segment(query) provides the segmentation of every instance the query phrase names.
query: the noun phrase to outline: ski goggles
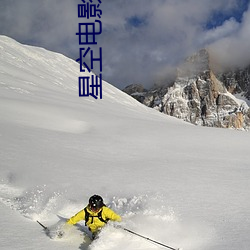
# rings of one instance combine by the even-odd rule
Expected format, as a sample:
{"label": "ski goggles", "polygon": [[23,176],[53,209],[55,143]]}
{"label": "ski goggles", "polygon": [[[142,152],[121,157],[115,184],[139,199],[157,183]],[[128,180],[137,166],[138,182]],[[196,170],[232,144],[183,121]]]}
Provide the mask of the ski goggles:
{"label": "ski goggles", "polygon": [[100,208],[96,206],[90,205],[89,207],[91,211],[96,212],[100,210],[102,208]]}

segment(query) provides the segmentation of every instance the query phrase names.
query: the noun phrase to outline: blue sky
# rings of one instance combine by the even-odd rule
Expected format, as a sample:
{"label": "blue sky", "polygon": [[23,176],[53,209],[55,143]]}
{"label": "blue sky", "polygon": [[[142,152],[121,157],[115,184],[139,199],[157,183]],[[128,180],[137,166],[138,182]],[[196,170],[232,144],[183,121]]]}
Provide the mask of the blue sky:
{"label": "blue sky", "polygon": [[236,21],[240,23],[242,22],[243,14],[247,11],[249,3],[249,0],[239,0],[237,4],[238,4],[235,9],[234,7],[229,13],[224,13],[223,10],[218,10],[214,11],[211,15],[211,17],[208,21],[206,25],[206,28],[209,29],[215,28],[218,26],[222,26],[225,21],[233,17]]}
{"label": "blue sky", "polygon": [[[224,64],[245,64],[250,63],[249,57],[250,45],[250,19],[249,0],[144,0],[102,0],[100,7],[103,13],[101,18],[103,31],[98,38],[98,46],[103,48],[103,79],[120,88],[132,83],[141,83],[148,87],[157,82],[166,82],[173,69],[185,58],[202,48],[209,48],[216,57],[216,60]],[[38,46],[62,53],[76,60],[79,56],[79,47],[77,33],[79,20],[77,14],[77,5],[83,2],[79,0],[45,0],[41,1],[27,0],[18,1],[0,0],[0,33],[11,37],[20,42]],[[97,4],[97,0],[92,1]]]}

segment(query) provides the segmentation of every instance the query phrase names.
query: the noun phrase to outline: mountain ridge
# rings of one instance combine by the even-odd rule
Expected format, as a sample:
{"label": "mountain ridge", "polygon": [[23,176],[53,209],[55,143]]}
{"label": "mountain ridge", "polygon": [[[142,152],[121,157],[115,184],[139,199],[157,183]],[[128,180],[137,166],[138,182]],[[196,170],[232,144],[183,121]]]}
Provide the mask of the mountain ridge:
{"label": "mountain ridge", "polygon": [[159,111],[168,115],[176,117],[196,125],[215,127],[242,129],[249,129],[250,125],[250,110],[247,103],[250,95],[250,66],[245,69],[231,71],[227,72],[216,72],[210,60],[210,52],[206,49],[202,49],[185,60],[177,69],[176,78],[171,85],[154,86],[149,90],[140,91],[144,87],[139,85],[133,85],[126,87],[123,91],[129,94],[142,103]]}

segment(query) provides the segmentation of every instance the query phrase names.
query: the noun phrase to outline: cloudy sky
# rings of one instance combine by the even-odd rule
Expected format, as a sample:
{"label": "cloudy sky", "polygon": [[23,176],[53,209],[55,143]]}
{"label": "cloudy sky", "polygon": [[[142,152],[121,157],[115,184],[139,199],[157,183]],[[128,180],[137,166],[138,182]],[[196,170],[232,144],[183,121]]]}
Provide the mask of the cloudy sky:
{"label": "cloudy sky", "polygon": [[[154,83],[167,78],[169,72],[185,58],[201,48],[210,47],[217,60],[227,64],[245,64],[250,62],[250,0],[102,0],[99,9],[103,10],[101,16],[102,28],[102,33],[97,36],[97,45],[92,45],[93,52],[100,53],[98,48],[102,48],[102,54],[103,78],[119,88],[123,88],[127,85],[133,83],[141,83],[148,87]],[[87,21],[86,18],[78,18],[77,8],[78,4],[83,4],[82,0],[0,0],[0,34],[9,36],[22,43],[39,46],[62,53],[76,60],[79,56],[78,29],[78,23]],[[92,0],[93,4],[98,4],[98,0]],[[91,0],[85,0],[86,4]],[[88,20],[90,23],[95,20]]]}

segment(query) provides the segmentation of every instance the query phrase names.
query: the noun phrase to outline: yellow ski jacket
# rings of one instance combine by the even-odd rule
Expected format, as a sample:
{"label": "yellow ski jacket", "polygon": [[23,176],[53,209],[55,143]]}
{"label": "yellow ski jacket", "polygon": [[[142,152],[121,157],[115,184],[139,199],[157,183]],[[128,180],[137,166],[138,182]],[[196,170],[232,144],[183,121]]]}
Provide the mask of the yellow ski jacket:
{"label": "yellow ski jacket", "polygon": [[[88,221],[85,221],[86,224],[92,233],[94,233],[96,232],[106,224],[105,221],[112,220],[112,221],[116,221],[120,222],[121,221],[121,217],[112,210],[109,208],[105,206],[103,206],[99,211],[95,212],[91,211],[88,207],[85,208],[89,214],[89,216]],[[83,209],[73,216],[67,221],[67,224],[69,224],[73,225],[82,220],[85,220],[85,210]],[[99,216],[101,211],[101,217],[104,221],[103,221],[98,218],[98,214]]]}

